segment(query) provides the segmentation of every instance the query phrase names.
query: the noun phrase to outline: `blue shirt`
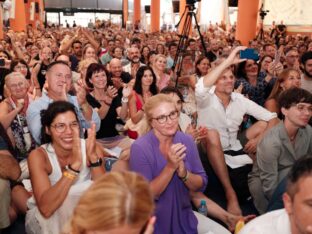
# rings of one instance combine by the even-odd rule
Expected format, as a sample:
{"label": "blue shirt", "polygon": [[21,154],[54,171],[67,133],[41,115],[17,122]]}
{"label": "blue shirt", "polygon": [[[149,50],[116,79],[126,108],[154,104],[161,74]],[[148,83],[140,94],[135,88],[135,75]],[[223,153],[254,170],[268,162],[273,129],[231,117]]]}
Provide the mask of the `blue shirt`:
{"label": "blue shirt", "polygon": [[[41,117],[40,113],[42,109],[43,110],[47,109],[49,104],[53,102],[54,100],[49,98],[46,93],[43,92],[42,97],[41,97],[30,104],[27,110],[26,114],[26,118],[29,130],[31,134],[35,140],[38,145],[40,145],[41,137]],[[90,128],[90,122],[87,121],[83,115],[82,111],[80,109],[76,96],[67,95],[68,101],[69,102],[73,104],[76,108],[76,113],[77,113],[81,128]],[[100,128],[101,121],[99,116],[97,112],[93,109],[92,110],[92,120],[96,125],[96,130],[97,132]]]}

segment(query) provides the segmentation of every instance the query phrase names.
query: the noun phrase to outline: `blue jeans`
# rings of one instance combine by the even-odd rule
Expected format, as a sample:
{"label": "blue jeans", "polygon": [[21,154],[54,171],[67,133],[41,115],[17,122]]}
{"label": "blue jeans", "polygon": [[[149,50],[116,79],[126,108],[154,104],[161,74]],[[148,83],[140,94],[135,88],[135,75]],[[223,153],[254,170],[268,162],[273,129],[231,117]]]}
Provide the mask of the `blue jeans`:
{"label": "blue jeans", "polygon": [[286,190],[287,180],[287,175],[278,185],[273,194],[268,206],[267,210],[268,212],[271,211],[280,209],[284,208],[284,206],[282,198],[283,194]]}

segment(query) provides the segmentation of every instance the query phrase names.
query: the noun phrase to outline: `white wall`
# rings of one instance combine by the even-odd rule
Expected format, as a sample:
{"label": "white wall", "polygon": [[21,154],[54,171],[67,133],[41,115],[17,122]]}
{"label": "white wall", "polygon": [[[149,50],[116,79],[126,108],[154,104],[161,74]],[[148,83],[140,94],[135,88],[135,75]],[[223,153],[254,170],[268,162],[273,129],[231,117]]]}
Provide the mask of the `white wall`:
{"label": "white wall", "polygon": [[265,19],[265,24],[270,25],[274,21],[278,24],[282,19],[286,25],[312,25],[312,0],[266,0],[264,3],[265,10],[271,10],[268,14]]}

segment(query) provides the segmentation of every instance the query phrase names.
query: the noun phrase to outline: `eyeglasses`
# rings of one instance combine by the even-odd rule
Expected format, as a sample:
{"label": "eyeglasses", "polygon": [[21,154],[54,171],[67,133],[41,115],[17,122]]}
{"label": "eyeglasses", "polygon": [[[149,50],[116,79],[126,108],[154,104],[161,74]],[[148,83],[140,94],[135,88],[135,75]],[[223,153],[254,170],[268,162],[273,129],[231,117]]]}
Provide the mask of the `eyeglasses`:
{"label": "eyeglasses", "polygon": [[159,124],[165,124],[163,123],[167,122],[169,116],[170,120],[174,120],[177,119],[177,118],[179,114],[180,113],[176,110],[171,112],[167,115],[162,115],[151,119],[155,119]]}
{"label": "eyeglasses", "polygon": [[312,105],[306,106],[308,105],[301,104],[299,103],[295,105],[297,109],[299,112],[303,112],[306,111],[310,113],[308,114],[312,114]]}
{"label": "eyeglasses", "polygon": [[[56,132],[60,133],[64,133],[68,127],[68,125],[67,125],[63,123],[57,123],[53,125],[49,125],[54,128],[55,128]],[[77,122],[73,122],[69,124],[70,129],[72,130],[80,128],[79,127],[79,123]]]}

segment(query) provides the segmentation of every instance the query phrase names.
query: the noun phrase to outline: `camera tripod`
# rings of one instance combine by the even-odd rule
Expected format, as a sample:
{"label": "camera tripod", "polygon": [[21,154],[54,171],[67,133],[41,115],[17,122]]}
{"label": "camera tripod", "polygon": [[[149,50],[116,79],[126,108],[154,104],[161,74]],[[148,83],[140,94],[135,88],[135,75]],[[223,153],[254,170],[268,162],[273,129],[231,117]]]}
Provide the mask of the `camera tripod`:
{"label": "camera tripod", "polygon": [[178,44],[178,47],[174,61],[173,67],[172,68],[174,72],[176,68],[176,81],[175,85],[177,88],[178,82],[178,80],[181,74],[182,66],[182,59],[187,50],[189,34],[192,26],[192,20],[194,17],[195,21],[195,26],[199,34],[204,54],[207,55],[207,52],[204,40],[202,35],[200,31],[200,27],[197,20],[195,12],[194,13],[195,8],[194,4],[187,4],[183,13],[180,20],[176,26],[177,27],[179,26],[183,18],[185,17],[185,19],[183,27]]}
{"label": "camera tripod", "polygon": [[260,29],[256,37],[257,40],[260,40],[258,39],[263,40],[264,39],[264,35],[263,24],[263,19],[262,22],[260,24]]}

